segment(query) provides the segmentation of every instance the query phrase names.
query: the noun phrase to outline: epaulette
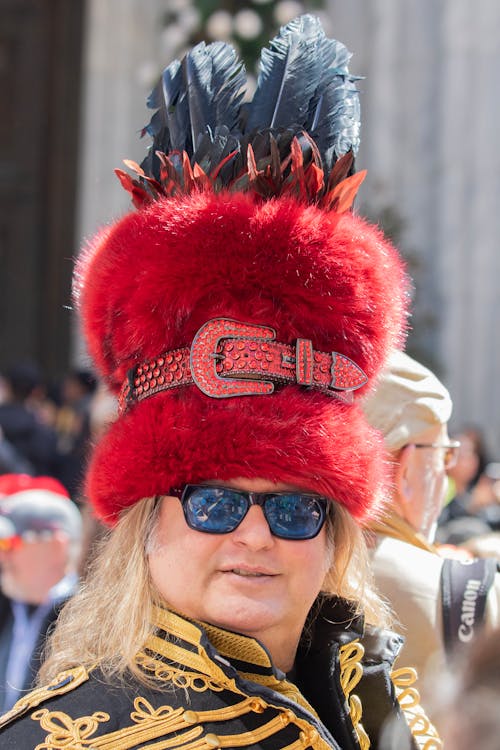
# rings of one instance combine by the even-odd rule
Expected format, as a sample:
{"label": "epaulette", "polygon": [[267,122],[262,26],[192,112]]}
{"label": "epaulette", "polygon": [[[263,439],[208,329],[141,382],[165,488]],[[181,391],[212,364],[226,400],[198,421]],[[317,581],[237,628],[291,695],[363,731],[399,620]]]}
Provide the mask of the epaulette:
{"label": "epaulette", "polygon": [[24,715],[32,709],[37,707],[45,701],[55,696],[58,696],[70,692],[89,679],[89,675],[84,666],[79,666],[72,669],[66,670],[58,674],[56,678],[46,685],[36,689],[19,699],[11,709],[0,717],[0,730],[16,719]]}

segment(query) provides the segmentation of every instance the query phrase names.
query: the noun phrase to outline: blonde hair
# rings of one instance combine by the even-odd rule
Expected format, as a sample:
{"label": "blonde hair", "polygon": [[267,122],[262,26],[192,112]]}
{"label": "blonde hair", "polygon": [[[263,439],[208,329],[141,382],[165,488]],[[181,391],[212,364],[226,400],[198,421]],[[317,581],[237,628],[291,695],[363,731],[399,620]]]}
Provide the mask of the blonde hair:
{"label": "blonde hair", "polygon": [[[88,669],[98,665],[106,677],[124,678],[126,672],[130,671],[142,682],[148,682],[136,664],[135,657],[153,631],[152,616],[153,607],[162,601],[151,579],[148,563],[148,554],[154,541],[159,505],[153,497],[136,504],[123,513],[116,527],[101,541],[80,590],[63,608],[55,630],[47,643],[45,661],[39,673],[38,684],[45,684],[63,670],[82,665]],[[387,609],[372,589],[364,540],[360,528],[343,507],[334,505],[327,519],[327,539],[332,562],[324,580],[323,593],[349,599],[370,624],[386,626],[389,622]]]}
{"label": "blonde hair", "polygon": [[129,669],[140,678],[141,673],[136,666],[134,658],[152,631],[152,608],[159,599],[150,577],[145,546],[156,518],[154,498],[148,498],[136,504],[123,513],[115,528],[97,544],[95,559],[90,562],[81,588],[62,609],[55,629],[48,641],[45,651],[46,658],[39,672],[38,683],[44,684],[57,675],[60,671],[80,665],[90,668],[98,664],[106,675],[123,675]]}
{"label": "blonde hair", "polygon": [[378,627],[390,627],[394,621],[390,607],[378,594],[376,590],[363,530],[343,506],[332,503],[332,509],[327,520],[327,531],[329,544],[332,551],[332,562],[323,582],[322,593],[351,601],[355,613],[363,615],[366,623]]}

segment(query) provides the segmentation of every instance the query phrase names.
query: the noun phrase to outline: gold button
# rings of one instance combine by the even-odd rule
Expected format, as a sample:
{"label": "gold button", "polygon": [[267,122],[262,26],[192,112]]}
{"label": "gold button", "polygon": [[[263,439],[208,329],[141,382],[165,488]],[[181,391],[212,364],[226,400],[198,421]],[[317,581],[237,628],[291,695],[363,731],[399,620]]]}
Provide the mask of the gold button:
{"label": "gold button", "polygon": [[188,710],[184,712],[183,716],[183,720],[188,724],[193,724],[197,723],[198,719],[198,718],[197,714],[193,711]]}
{"label": "gold button", "polygon": [[305,747],[312,746],[318,738],[318,732],[312,727],[307,730],[301,731],[299,736],[302,743]]}
{"label": "gold button", "polygon": [[295,720],[295,715],[291,710],[287,709],[287,710],[282,711],[280,715],[280,719],[283,725],[285,726],[289,724],[291,722]]}
{"label": "gold button", "polygon": [[218,737],[214,734],[208,733],[210,734],[205,735],[204,739],[209,746],[215,748],[219,748],[220,746],[220,742]]}
{"label": "gold button", "polygon": [[265,702],[261,699],[256,699],[252,700],[250,704],[250,707],[253,712],[259,713],[263,713],[266,707],[266,706]]}

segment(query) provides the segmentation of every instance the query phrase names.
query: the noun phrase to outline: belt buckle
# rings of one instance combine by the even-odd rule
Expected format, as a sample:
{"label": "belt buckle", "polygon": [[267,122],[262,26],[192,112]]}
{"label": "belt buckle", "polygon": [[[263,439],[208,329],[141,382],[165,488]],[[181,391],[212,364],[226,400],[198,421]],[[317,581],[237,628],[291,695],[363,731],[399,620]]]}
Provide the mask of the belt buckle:
{"label": "belt buckle", "polygon": [[205,323],[195,334],[190,351],[190,368],[193,381],[204,394],[212,398],[229,398],[238,396],[265,395],[273,393],[274,383],[264,380],[236,378],[223,378],[217,373],[216,366],[220,355],[216,350],[222,339],[250,339],[265,341],[275,340],[277,334],[273,328],[247,323],[243,323],[227,318],[216,318]]}

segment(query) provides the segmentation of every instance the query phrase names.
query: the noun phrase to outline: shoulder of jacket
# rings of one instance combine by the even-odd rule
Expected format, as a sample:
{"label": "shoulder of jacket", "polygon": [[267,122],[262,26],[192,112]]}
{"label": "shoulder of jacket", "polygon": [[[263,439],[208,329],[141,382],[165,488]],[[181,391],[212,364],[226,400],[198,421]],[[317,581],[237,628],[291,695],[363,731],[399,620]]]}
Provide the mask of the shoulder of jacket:
{"label": "shoulder of jacket", "polygon": [[32,709],[37,707],[47,700],[64,694],[70,692],[78,687],[89,679],[89,674],[85,667],[79,666],[59,673],[56,678],[46,685],[36,689],[20,698],[11,709],[0,717],[0,729],[2,729],[15,720],[26,714]]}
{"label": "shoulder of jacket", "polygon": [[381,593],[393,603],[397,613],[397,608],[391,600],[399,594],[409,598],[418,591],[420,597],[426,593],[430,596],[435,597],[439,588],[440,578],[444,560],[437,554],[419,548],[407,543],[387,538],[383,542],[371,557],[371,566],[375,577],[375,581]]}
{"label": "shoulder of jacket", "polygon": [[420,547],[408,541],[388,536],[378,536],[379,543],[372,552],[372,557],[376,559],[379,557],[390,557],[403,554],[403,564],[407,561],[408,565],[414,564],[414,561],[423,562],[432,566],[441,567],[443,559],[434,551]]}

